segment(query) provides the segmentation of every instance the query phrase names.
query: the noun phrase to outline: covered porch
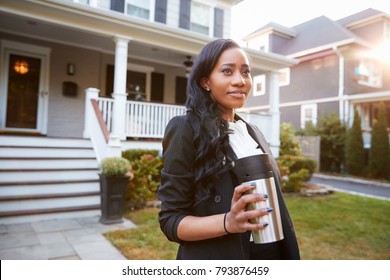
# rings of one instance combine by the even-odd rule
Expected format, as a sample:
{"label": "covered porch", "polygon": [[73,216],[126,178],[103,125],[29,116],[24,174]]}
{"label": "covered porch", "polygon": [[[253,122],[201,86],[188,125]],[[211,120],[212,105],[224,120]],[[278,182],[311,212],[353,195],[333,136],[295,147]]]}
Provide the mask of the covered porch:
{"label": "covered porch", "polygon": [[[92,138],[91,112],[95,112],[90,99],[96,100],[108,132],[110,145],[123,148],[126,144],[147,139],[161,140],[165,126],[168,120],[175,115],[184,113],[186,76],[191,62],[203,46],[214,38],[189,31],[147,21],[111,11],[69,1],[25,1],[20,5],[14,1],[4,0],[0,8],[0,36],[3,54],[7,63],[2,63],[2,73],[10,72],[7,54],[14,52],[25,57],[37,57],[40,61],[37,101],[37,114],[30,127],[16,125],[10,128],[6,120],[7,106],[3,110],[0,121],[0,130],[30,133],[56,137]],[[267,74],[270,110],[264,114],[254,114],[248,109],[242,108],[240,115],[260,127],[268,140],[276,156],[278,155],[279,139],[279,99],[278,70],[297,63],[280,55],[245,49],[250,56],[253,76]],[[1,80],[1,100],[4,105],[7,99],[7,81],[5,75]]]}

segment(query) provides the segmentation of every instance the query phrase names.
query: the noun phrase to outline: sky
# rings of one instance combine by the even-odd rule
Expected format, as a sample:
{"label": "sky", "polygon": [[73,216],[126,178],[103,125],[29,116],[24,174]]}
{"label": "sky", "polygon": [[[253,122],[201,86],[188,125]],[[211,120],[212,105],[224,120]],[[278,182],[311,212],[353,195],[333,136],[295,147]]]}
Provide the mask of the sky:
{"label": "sky", "polygon": [[232,38],[239,41],[245,36],[260,28],[271,21],[285,26],[290,27],[323,15],[328,17],[333,20],[337,20],[369,8],[380,10],[390,15],[390,0],[301,0],[244,0],[232,9]]}

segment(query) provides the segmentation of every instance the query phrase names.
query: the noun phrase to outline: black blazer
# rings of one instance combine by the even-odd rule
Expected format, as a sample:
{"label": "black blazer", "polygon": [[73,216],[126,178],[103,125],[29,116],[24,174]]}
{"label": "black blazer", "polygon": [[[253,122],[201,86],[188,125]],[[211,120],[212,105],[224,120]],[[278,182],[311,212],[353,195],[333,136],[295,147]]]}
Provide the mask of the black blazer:
{"label": "black blazer", "polygon": [[[162,201],[159,219],[161,229],[168,239],[180,243],[177,259],[249,259],[250,232],[232,234],[201,241],[181,241],[177,235],[177,229],[180,222],[186,215],[205,216],[224,213],[230,211],[231,201],[234,189],[236,185],[231,167],[228,163],[216,181],[212,183],[214,192],[194,185],[195,172],[193,163],[195,158],[194,131],[187,116],[179,116],[173,118],[167,125],[163,142],[163,150],[164,166],[161,172],[161,182],[158,192],[158,197]],[[279,199],[279,204],[283,227],[284,238],[282,242],[282,253],[284,259],[300,259],[299,251],[292,223],[280,189],[280,173],[276,162],[272,157],[272,162]],[[271,153],[266,140],[258,128],[247,123],[249,134],[254,138],[265,153]],[[236,157],[231,148],[232,157]]]}

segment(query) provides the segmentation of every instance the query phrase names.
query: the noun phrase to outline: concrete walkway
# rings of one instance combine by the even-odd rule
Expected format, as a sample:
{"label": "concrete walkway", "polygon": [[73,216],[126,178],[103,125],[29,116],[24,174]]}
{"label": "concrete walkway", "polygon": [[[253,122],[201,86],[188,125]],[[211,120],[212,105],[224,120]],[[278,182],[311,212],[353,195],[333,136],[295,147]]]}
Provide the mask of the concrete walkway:
{"label": "concrete walkway", "polygon": [[86,217],[80,218],[51,220],[10,225],[0,225],[0,259],[3,260],[64,260],[69,259],[74,260],[78,259],[87,260],[127,260],[102,234],[106,232],[122,229],[128,229],[136,227],[131,221],[124,219],[123,223],[108,225],[100,224],[98,215],[94,217]]}

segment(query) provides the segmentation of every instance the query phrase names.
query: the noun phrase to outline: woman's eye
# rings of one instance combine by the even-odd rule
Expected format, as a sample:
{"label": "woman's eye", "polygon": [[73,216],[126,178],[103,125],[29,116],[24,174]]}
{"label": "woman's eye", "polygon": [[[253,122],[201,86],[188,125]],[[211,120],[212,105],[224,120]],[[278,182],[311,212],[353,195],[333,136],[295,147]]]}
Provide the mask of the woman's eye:
{"label": "woman's eye", "polygon": [[250,73],[251,73],[249,69],[245,70],[241,73],[244,75],[250,75]]}
{"label": "woman's eye", "polygon": [[222,72],[226,74],[230,74],[231,72],[231,70],[229,69],[223,69]]}

